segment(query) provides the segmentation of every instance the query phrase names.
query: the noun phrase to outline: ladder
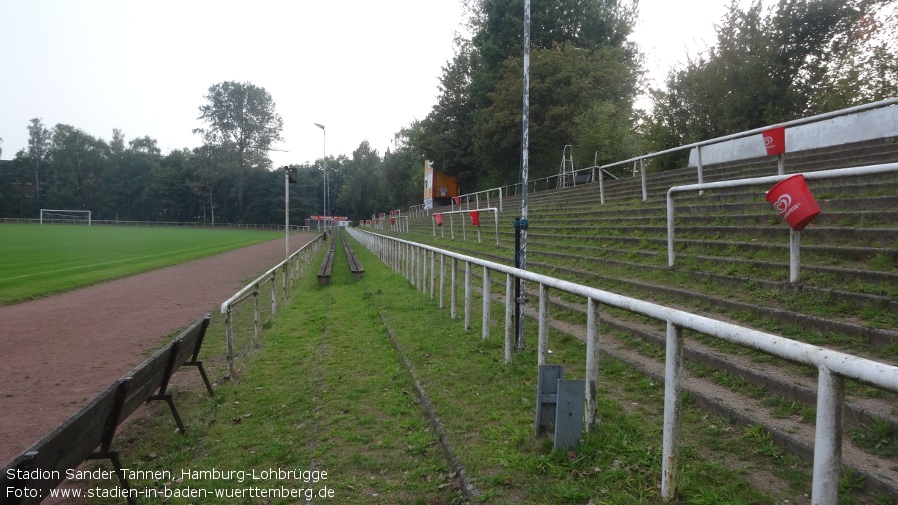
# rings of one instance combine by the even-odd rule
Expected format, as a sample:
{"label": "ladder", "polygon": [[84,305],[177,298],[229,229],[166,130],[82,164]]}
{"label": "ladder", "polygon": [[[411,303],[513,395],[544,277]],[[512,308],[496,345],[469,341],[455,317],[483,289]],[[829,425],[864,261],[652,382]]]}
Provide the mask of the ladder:
{"label": "ladder", "polygon": [[563,149],[562,158],[556,188],[557,189],[565,188],[567,185],[567,180],[569,173],[573,182],[574,168],[572,156],[572,145],[565,145]]}

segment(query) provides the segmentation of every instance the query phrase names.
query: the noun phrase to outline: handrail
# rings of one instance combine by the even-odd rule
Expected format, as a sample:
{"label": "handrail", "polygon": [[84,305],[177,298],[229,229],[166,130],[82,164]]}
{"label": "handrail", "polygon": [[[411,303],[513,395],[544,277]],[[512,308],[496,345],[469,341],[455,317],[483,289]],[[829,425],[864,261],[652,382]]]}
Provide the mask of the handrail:
{"label": "handrail", "polygon": [[[260,304],[258,296],[263,286],[269,282],[272,282],[271,293],[271,304],[270,315],[277,312],[277,296],[276,275],[279,270],[283,270],[283,296],[286,297],[289,288],[295,281],[301,267],[307,266],[311,258],[322,245],[321,234],[307,243],[284,260],[244,287],[221,304],[220,312],[226,315],[226,329],[228,372],[232,378],[236,372],[235,365],[253,340],[258,338],[260,322]],[[246,346],[235,356],[233,346],[233,324],[232,311],[235,306],[251,297],[255,298],[254,337],[248,341]]]}
{"label": "handrail", "polygon": [[[458,214],[471,214],[472,212],[491,211],[494,215],[496,245],[499,246],[498,217],[499,210],[496,208],[478,208],[478,209],[455,211],[451,211],[436,213],[432,214],[431,218],[433,231],[433,236],[436,237],[437,216],[449,215],[450,219],[450,238],[454,241],[454,224],[453,215]],[[462,220],[463,238],[466,242],[465,223],[464,219]],[[477,225],[478,243],[481,243],[480,227]],[[441,237],[444,237],[444,235],[441,227]]]}
{"label": "handrail", "polygon": [[[701,161],[701,148],[720,143],[760,134],[771,129],[783,127],[794,127],[875,109],[898,105],[898,98],[888,99],[789,121],[689,144],[639,156],[603,165],[574,170],[573,174],[581,171],[599,169],[600,197],[600,203],[604,204],[603,174],[610,174],[607,169],[633,163],[640,163],[643,182],[643,201],[647,200],[644,164],[645,160],[664,155],[692,149],[698,149],[698,164],[697,168],[698,184],[703,183],[703,167]],[[500,195],[505,191],[506,196],[510,191],[513,187],[516,195],[519,184],[513,184],[475,192],[460,197],[464,198],[479,193],[498,190]],[[535,191],[540,182],[545,181],[546,189],[550,186],[549,181],[561,176],[557,174],[538,179],[531,179],[528,184],[528,191],[531,184]],[[596,180],[594,171],[592,181]]]}
{"label": "handrail", "polygon": [[[841,457],[841,429],[845,379],[853,379],[889,391],[898,392],[898,367],[893,366],[676,309],[449,251],[362,230],[350,229],[351,234],[395,270],[404,273],[422,292],[427,292],[428,262],[420,257],[430,254],[430,293],[433,298],[436,281],[435,257],[440,256],[440,299],[442,304],[446,258],[453,259],[451,316],[455,318],[456,262],[463,262],[465,267],[465,328],[470,330],[471,265],[482,267],[484,272],[484,293],[489,293],[490,272],[506,274],[505,361],[511,362],[512,337],[512,313],[514,279],[522,279],[539,285],[539,322],[538,365],[545,364],[548,352],[548,316],[543,307],[547,306],[550,288],[587,299],[586,408],[587,430],[596,421],[595,388],[598,383],[598,303],[667,322],[661,495],[665,502],[674,502],[677,493],[683,352],[682,330],[687,329],[798,363],[816,367],[819,375],[812,490],[811,502],[823,505],[837,505]],[[483,338],[488,338],[490,321],[489,296],[483,296]]]}
{"label": "handrail", "polygon": [[[667,193],[667,219],[668,257],[669,267],[674,267],[676,257],[674,247],[675,235],[674,210],[674,194],[709,189],[728,188],[775,184],[790,177],[801,175],[808,180],[819,180],[835,178],[878,174],[892,172],[898,172],[898,163],[888,163],[884,164],[845,168],[786,175],[768,176],[714,182],[708,183],[684,185],[671,187]],[[800,257],[800,233],[792,230],[790,237],[790,282],[794,283],[799,281]]]}

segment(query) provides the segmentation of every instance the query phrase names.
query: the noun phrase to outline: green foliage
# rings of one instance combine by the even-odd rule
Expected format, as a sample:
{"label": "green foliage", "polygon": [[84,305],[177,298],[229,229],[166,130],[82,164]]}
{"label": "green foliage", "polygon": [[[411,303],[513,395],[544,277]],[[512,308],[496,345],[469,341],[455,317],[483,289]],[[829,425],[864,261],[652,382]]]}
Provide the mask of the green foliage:
{"label": "green foliage", "polygon": [[[717,27],[717,43],[706,52],[690,57],[683,67],[669,71],[664,90],[652,90],[654,108],[649,136],[655,151],[820,113],[894,95],[894,82],[883,80],[881,76],[894,76],[898,67],[898,52],[893,41],[882,40],[871,26],[882,27],[882,3],[857,0],[783,0],[765,14],[760,0],[756,0],[744,11],[735,2]],[[685,161],[681,157],[665,159],[665,166],[673,167]]]}
{"label": "green foliage", "polygon": [[[626,40],[635,22],[635,7],[632,2],[604,0],[574,1],[531,1],[530,134],[529,154],[534,177],[556,172],[561,151],[565,145],[574,145],[578,158],[592,162],[594,153],[600,149],[602,157],[616,157],[633,149],[633,141],[622,142],[612,137],[633,128],[623,128],[634,123],[632,105],[635,96],[638,71],[636,48]],[[470,24],[474,34],[470,40],[459,40],[456,57],[444,68],[438,102],[423,123],[424,136],[421,140],[421,151],[441,170],[459,176],[464,187],[505,184],[517,181],[522,133],[522,43],[524,6],[522,0],[480,0],[473,3]],[[596,124],[608,118],[611,124]]]}

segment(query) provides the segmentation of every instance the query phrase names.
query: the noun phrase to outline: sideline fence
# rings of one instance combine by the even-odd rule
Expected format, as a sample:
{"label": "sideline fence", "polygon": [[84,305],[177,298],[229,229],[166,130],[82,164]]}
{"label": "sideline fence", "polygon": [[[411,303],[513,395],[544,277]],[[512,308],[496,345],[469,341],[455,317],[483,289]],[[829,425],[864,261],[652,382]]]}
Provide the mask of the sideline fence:
{"label": "sideline fence", "polygon": [[[237,363],[253,343],[258,343],[261,325],[277,312],[278,299],[284,300],[302,272],[309,266],[312,258],[323,244],[327,234],[322,234],[309,242],[286,259],[240,290],[221,305],[220,312],[226,315],[226,329],[228,372],[229,376],[234,377],[237,371]],[[261,299],[262,289],[270,284],[270,308],[262,321],[262,304]],[[251,298],[254,300],[252,306],[241,303]],[[279,298],[278,292],[280,288],[281,293]]]}
{"label": "sideline fence", "polygon": [[[465,329],[471,329],[472,301],[471,269],[475,266],[483,268],[482,338],[489,338],[491,273],[506,275],[505,346],[505,362],[511,362],[514,293],[513,287],[518,280],[538,284],[538,365],[547,364],[549,333],[548,308],[551,289],[584,298],[587,303],[585,426],[589,431],[596,423],[598,370],[600,305],[605,305],[665,322],[667,327],[665,359],[663,446],[661,483],[663,501],[671,503],[676,500],[678,480],[683,358],[683,329],[689,330],[794,362],[815,367],[818,371],[817,411],[811,501],[820,505],[837,505],[841,470],[841,438],[845,379],[855,380],[885,390],[898,393],[898,367],[885,364],[663,306],[500,264],[363,230],[349,229],[350,234],[397,272],[401,273],[419,290],[434,298],[437,284],[441,308],[446,281],[446,259],[451,261],[451,300],[450,317],[457,317],[457,271],[461,262],[465,271],[464,304]],[[439,281],[435,278],[439,261]]]}

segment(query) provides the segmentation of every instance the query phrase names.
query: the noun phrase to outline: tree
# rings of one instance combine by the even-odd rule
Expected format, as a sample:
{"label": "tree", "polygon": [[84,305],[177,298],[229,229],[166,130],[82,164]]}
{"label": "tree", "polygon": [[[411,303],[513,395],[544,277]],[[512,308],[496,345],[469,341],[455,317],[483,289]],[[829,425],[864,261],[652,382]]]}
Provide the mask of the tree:
{"label": "tree", "polygon": [[36,188],[36,194],[39,206],[41,202],[40,171],[49,150],[51,138],[49,130],[44,126],[41,118],[34,118],[30,120],[29,132],[28,153],[34,167],[34,176]]}
{"label": "tree", "polygon": [[672,70],[666,80],[667,89],[653,91],[653,126],[650,138],[654,151],[834,110],[895,91],[894,81],[875,81],[870,74],[893,76],[898,68],[894,44],[889,41],[873,42],[877,39],[864,27],[870,24],[880,0],[782,0],[765,14],[760,0],[743,11],[735,1],[717,29],[717,43],[705,53],[689,60],[684,68]]}
{"label": "tree", "polygon": [[[590,118],[583,114],[606,102],[605,113],[613,112],[615,117],[630,119],[637,88],[639,55],[634,45],[627,40],[635,21],[635,2],[627,0],[531,0],[531,80],[530,155],[535,174],[545,174],[557,167],[563,147],[585,139],[595,143],[604,130],[585,123]],[[457,54],[443,72],[438,103],[422,123],[423,135],[418,144],[423,154],[444,172],[459,175],[460,183],[466,186],[505,184],[517,181],[520,162],[523,63],[522,58],[523,0],[472,0],[469,5],[473,35],[470,41],[459,40]],[[594,149],[583,145],[582,150]]]}
{"label": "tree", "polygon": [[282,140],[283,119],[275,112],[275,104],[270,94],[264,89],[249,83],[238,83],[231,80],[211,86],[204,97],[208,103],[199,107],[200,119],[208,123],[208,128],[195,129],[195,133],[202,134],[206,144],[221,147],[227,146],[235,151],[237,160],[234,175],[238,212],[243,210],[244,192],[249,170],[260,169],[267,169],[272,165],[267,154],[273,143]]}

